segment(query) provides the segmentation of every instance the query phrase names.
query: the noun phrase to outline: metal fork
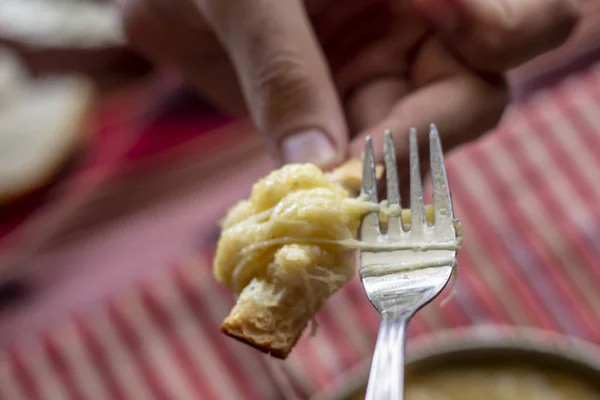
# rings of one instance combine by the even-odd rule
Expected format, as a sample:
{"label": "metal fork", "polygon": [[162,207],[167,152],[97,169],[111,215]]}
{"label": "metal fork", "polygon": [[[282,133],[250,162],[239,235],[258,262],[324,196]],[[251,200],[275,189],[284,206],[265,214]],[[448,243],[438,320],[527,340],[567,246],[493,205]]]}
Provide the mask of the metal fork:
{"label": "metal fork", "polygon": [[[361,262],[359,273],[368,298],[382,316],[374,355],[371,366],[366,396],[366,400],[402,400],[404,387],[404,353],[407,324],[414,314],[438,295],[448,283],[456,262],[456,249],[451,246],[456,243],[456,234],[451,197],[448,185],[440,139],[435,125],[431,125],[429,138],[431,170],[433,189],[434,222],[431,226],[426,222],[416,131],[412,129],[409,136],[410,160],[410,207],[411,223],[409,228],[403,225],[400,217],[389,218],[386,233],[381,232],[378,212],[374,212],[363,217],[360,232],[361,241],[375,243],[374,248],[360,251]],[[387,198],[389,206],[399,208],[401,203],[397,167],[392,135],[386,131],[384,148],[387,183]],[[363,160],[362,195],[374,202],[378,202],[373,148],[371,139],[367,137]],[[393,246],[397,250],[389,250]]]}

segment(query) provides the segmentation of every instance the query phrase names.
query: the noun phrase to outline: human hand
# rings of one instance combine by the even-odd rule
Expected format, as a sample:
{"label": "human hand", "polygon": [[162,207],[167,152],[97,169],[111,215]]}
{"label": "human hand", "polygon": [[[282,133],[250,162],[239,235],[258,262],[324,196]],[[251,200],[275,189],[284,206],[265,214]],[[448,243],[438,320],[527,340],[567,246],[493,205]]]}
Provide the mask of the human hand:
{"label": "human hand", "polygon": [[506,70],[558,45],[566,39],[578,18],[578,0],[357,0],[350,2],[342,0],[139,0],[117,0],[123,12],[127,32],[132,44],[156,61],[175,68],[210,101],[230,113],[249,113],[260,133],[265,137],[274,156],[281,162],[311,161],[326,167],[361,153],[365,134],[373,137],[377,149],[382,149],[382,132],[390,128],[400,140],[396,140],[399,165],[406,166],[408,128],[415,127],[424,134],[430,122],[437,124],[447,150],[486,132],[497,123],[508,100],[507,92],[502,75]]}

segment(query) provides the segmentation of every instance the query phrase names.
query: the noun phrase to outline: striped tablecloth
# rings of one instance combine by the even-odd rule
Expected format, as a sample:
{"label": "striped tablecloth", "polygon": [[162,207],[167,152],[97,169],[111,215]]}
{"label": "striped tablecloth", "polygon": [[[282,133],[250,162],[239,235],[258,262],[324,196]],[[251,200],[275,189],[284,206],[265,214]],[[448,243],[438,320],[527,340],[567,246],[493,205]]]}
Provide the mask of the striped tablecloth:
{"label": "striped tablecloth", "polygon": [[[411,337],[446,328],[488,323],[502,323],[545,328],[600,343],[600,106],[600,62],[511,107],[496,132],[452,154],[448,159],[448,170],[456,211],[464,226],[465,242],[459,257],[460,267],[456,293],[443,308],[437,300],[418,314],[408,329]],[[335,295],[318,315],[319,328],[314,338],[304,337],[286,362],[267,357],[220,334],[217,328],[233,303],[232,296],[212,279],[210,247],[173,260],[165,273],[123,287],[82,310],[50,322],[37,332],[23,332],[24,339],[0,345],[0,399],[268,399],[307,398],[318,390],[330,389],[341,373],[371,357],[379,319],[356,279]],[[208,206],[206,198],[199,194],[177,205],[178,211]],[[174,239],[180,233],[178,220],[169,226]],[[135,251],[148,252],[151,261],[155,250],[150,246]],[[230,188],[239,185],[233,181],[219,183]]]}

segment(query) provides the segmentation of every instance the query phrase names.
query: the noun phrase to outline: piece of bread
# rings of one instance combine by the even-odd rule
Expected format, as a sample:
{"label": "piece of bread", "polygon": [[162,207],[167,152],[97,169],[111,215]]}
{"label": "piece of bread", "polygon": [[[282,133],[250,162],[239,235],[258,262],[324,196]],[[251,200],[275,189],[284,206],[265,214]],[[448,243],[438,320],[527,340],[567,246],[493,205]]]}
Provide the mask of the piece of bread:
{"label": "piece of bread", "polygon": [[[269,280],[255,278],[242,290],[233,309],[223,322],[220,329],[225,334],[278,358],[283,359],[287,357],[309,323],[314,320],[315,314],[330,296],[354,276],[355,271],[353,267],[326,270],[314,264],[323,254],[324,250],[316,246],[300,246],[296,249],[283,249],[275,253],[273,268],[286,264],[285,271],[273,270],[269,271]],[[360,161],[353,160],[327,175],[328,179],[336,182],[352,193],[359,193],[362,169]],[[353,250],[337,249],[337,261],[328,265],[354,266],[355,256]],[[382,175],[382,168],[378,168],[378,176]]]}
{"label": "piece of bread", "polygon": [[[356,195],[360,192],[362,179],[362,162],[357,159],[353,159],[346,162],[326,175],[329,177],[327,178],[338,183],[352,193],[350,194]],[[383,165],[376,165],[376,173],[377,179],[382,177],[384,170]]]}
{"label": "piece of bread", "polygon": [[[248,344],[275,357],[283,359],[287,357],[309,323],[314,320],[316,311],[320,309],[327,299],[345,283],[352,278],[355,270],[337,271],[327,276],[313,265],[307,264],[295,270],[295,274],[287,272],[285,279],[274,282],[268,282],[264,280],[254,279],[246,286],[238,298],[234,307],[221,326],[221,331],[229,336]],[[307,279],[307,275],[313,276],[321,276],[323,279]],[[352,252],[348,252],[347,257],[354,257]]]}
{"label": "piece of bread", "polygon": [[94,90],[89,80],[76,76],[53,77],[37,80],[30,80],[16,57],[10,52],[3,50],[0,54],[0,205],[6,205],[48,184],[63,168],[81,148],[87,136],[89,119],[94,99]]}
{"label": "piece of bread", "polygon": [[[308,306],[309,301],[306,297],[306,287],[300,283],[295,287],[287,286],[285,296],[279,296],[277,287],[273,284],[259,280],[253,280],[242,292],[230,314],[222,323],[221,330],[225,334],[252,346],[277,358],[283,359],[287,357],[309,323],[315,317],[312,308]],[[310,290],[314,297],[314,301],[321,306],[329,296],[329,291],[312,286]]]}

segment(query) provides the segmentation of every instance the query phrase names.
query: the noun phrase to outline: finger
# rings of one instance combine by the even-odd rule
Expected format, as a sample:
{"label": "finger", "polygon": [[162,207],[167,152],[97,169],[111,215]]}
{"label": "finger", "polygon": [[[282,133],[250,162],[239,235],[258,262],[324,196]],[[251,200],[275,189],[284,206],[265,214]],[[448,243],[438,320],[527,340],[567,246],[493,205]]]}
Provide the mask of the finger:
{"label": "finger", "polygon": [[235,115],[245,113],[245,108],[234,71],[220,45],[204,24],[199,10],[187,0],[175,0],[167,4],[164,0],[117,0],[116,4],[120,9],[128,39],[131,46],[161,65],[173,68],[182,75],[186,82],[199,91],[203,97],[221,110]]}
{"label": "finger", "polygon": [[297,0],[239,0],[234,2],[218,0],[198,0],[202,11],[227,50],[236,70],[251,115],[260,132],[264,134],[273,149],[283,162],[303,162],[308,161],[323,165],[335,163],[345,157],[347,149],[347,130],[340,103],[326,63],[311,28],[301,1]]}
{"label": "finger", "polygon": [[[383,160],[383,131],[389,128],[399,140],[396,140],[398,161],[406,163],[408,159],[408,133],[410,128],[415,126],[426,138],[430,123],[434,123],[438,126],[446,151],[475,138],[495,126],[499,120],[508,100],[506,87],[500,83],[491,83],[480,78],[467,75],[460,75],[433,84],[404,98],[397,104],[383,121],[363,133],[353,140],[350,149],[352,155],[357,156],[361,154],[365,137],[370,134],[373,139],[377,160]],[[428,145],[424,140],[423,145]]]}
{"label": "finger", "polygon": [[492,72],[503,72],[562,44],[568,37],[579,19],[579,0],[573,0],[448,0],[413,0],[416,7],[438,30],[443,40],[463,57],[468,63],[476,68]]}
{"label": "finger", "polygon": [[404,79],[393,77],[382,77],[377,79],[371,80],[355,89],[352,94],[346,101],[345,108],[351,136],[356,133],[363,131],[373,126],[382,120],[390,111],[399,98],[400,98],[408,93],[408,82]]}
{"label": "finger", "polygon": [[[418,82],[421,86],[410,94],[400,99],[383,120],[354,139],[350,147],[350,154],[358,158],[363,150],[365,138],[368,134],[372,137],[377,160],[383,160],[383,132],[388,128],[394,133],[399,172],[406,182],[408,167],[408,133],[410,128],[416,128],[420,139],[420,149],[424,154],[422,159],[427,159],[429,125],[434,122],[439,130],[446,152],[488,131],[497,124],[508,101],[508,93],[503,80],[499,77],[495,80],[488,79],[462,71],[449,75],[442,74],[444,66],[452,62],[443,63],[441,58],[430,56],[422,59],[432,61],[428,65],[439,65],[438,69],[433,68],[429,71],[416,65],[414,70],[422,70]],[[450,65],[449,71],[454,71],[458,67]],[[432,50],[441,48],[433,45]]]}
{"label": "finger", "polygon": [[[353,139],[350,148],[351,157],[359,158],[363,150],[366,136],[372,136],[377,162],[383,162],[383,132],[387,129],[392,130],[396,147],[399,177],[404,188],[408,183],[408,133],[410,128],[415,127],[419,135],[419,145],[422,160],[428,160],[428,140],[429,124],[436,123],[440,133],[445,153],[462,144],[470,141],[487,132],[497,124],[508,99],[506,88],[500,84],[492,84],[471,76],[461,75],[431,85],[419,92],[410,95],[401,101],[382,122]],[[446,99],[438,102],[437,99]]]}
{"label": "finger", "polygon": [[[364,145],[365,136],[369,135],[373,137],[373,145],[377,149],[376,156],[378,161],[383,160],[383,132],[387,129],[392,130],[396,141],[397,161],[408,165],[408,133],[410,128],[415,127],[422,135],[425,141],[431,122],[438,126],[446,151],[471,140],[486,132],[498,123],[508,99],[506,87],[500,83],[494,84],[476,77],[465,75],[460,75],[431,85],[417,93],[413,93],[400,101],[383,121],[363,133],[353,140],[350,149],[351,156],[360,156]],[[422,145],[423,151],[428,149],[427,142],[423,141]]]}
{"label": "finger", "polygon": [[[391,76],[369,80],[355,89],[346,101],[346,113],[350,130],[350,136],[351,138],[373,127],[383,120],[390,112],[399,99],[408,93],[409,87],[407,80]],[[378,181],[378,192],[382,199],[386,197],[385,191],[386,187],[385,180]]]}

